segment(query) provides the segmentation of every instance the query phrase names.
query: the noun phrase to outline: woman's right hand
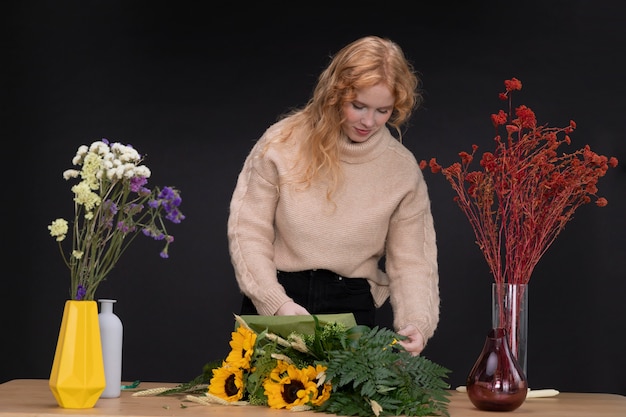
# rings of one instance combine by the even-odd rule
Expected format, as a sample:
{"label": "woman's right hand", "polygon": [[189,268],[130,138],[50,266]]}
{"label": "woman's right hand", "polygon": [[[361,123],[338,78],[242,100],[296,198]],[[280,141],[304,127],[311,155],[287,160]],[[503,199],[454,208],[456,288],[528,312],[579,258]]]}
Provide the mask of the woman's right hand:
{"label": "woman's right hand", "polygon": [[292,301],[289,301],[284,304],[276,311],[275,316],[301,315],[311,315],[305,308],[298,304]]}

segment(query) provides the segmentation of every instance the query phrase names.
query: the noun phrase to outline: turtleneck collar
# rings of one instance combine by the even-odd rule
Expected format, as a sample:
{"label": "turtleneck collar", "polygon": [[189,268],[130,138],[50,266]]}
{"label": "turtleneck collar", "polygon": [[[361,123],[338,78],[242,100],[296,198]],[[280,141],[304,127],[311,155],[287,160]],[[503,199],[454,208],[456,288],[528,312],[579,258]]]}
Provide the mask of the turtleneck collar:
{"label": "turtleneck collar", "polygon": [[342,133],[339,144],[339,152],[341,161],[352,164],[358,164],[370,161],[382,154],[388,146],[390,140],[395,140],[386,126],[384,126],[371,136],[367,141],[359,143],[351,141],[346,135]]}

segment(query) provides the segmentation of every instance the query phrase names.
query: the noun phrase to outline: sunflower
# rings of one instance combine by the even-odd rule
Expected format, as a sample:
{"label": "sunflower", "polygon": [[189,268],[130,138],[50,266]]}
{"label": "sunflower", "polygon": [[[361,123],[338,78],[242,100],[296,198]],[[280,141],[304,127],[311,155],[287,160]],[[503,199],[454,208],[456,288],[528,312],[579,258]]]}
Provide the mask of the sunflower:
{"label": "sunflower", "polygon": [[240,368],[232,366],[224,362],[223,366],[212,370],[213,374],[209,384],[208,393],[229,402],[233,402],[241,400],[244,394],[243,370]]}
{"label": "sunflower", "polygon": [[315,382],[317,388],[315,397],[310,399],[313,406],[318,406],[322,404],[330,398],[332,387],[331,383],[324,383],[325,377],[325,372],[327,367],[319,364],[314,367],[313,366],[309,366],[303,370],[311,381]]}
{"label": "sunflower", "polygon": [[225,362],[232,366],[243,369],[249,370],[251,365],[251,359],[253,354],[257,336],[254,332],[240,325],[235,332],[232,332],[232,338],[230,342],[231,350],[226,359]]}
{"label": "sunflower", "polygon": [[297,406],[303,406],[308,404],[318,396],[318,388],[315,379],[311,379],[310,375],[316,374],[315,368],[309,367],[302,370],[295,366],[279,360],[276,367],[272,370],[269,376],[263,384],[270,408],[279,409],[285,408],[290,409]]}

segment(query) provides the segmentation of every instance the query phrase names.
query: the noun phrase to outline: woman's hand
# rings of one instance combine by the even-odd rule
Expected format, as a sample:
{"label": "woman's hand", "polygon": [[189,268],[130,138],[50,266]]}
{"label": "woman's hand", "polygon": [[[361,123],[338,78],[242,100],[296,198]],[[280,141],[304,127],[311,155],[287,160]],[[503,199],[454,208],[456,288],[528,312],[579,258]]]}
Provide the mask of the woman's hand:
{"label": "woman's hand", "polygon": [[409,352],[414,356],[419,355],[424,348],[425,344],[424,339],[422,335],[414,325],[409,325],[397,332],[399,334],[408,338],[398,342],[405,350]]}
{"label": "woman's hand", "polygon": [[311,315],[305,308],[298,304],[292,301],[284,303],[276,312],[275,315],[277,316],[300,315]]}

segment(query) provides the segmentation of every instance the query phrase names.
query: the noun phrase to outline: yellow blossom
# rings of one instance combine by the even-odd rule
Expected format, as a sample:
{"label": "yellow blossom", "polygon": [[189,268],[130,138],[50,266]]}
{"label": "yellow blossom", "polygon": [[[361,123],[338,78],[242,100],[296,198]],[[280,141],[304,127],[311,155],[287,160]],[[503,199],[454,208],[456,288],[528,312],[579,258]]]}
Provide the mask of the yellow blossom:
{"label": "yellow blossom", "polygon": [[230,342],[231,350],[225,361],[232,366],[244,369],[250,369],[251,360],[256,340],[256,333],[244,327],[238,327],[236,332],[232,332],[232,338]]}
{"label": "yellow blossom", "polygon": [[96,154],[90,153],[84,159],[83,168],[80,174],[83,179],[83,182],[92,190],[99,190],[99,183],[98,174],[102,167],[102,157]]}
{"label": "yellow blossom", "polygon": [[293,365],[289,365],[279,360],[276,367],[271,373],[269,378],[267,378],[263,385],[267,396],[267,403],[270,408],[279,409],[291,409],[294,407],[303,406],[316,399],[318,395],[318,389],[315,381],[309,378],[311,372],[308,368],[312,368],[314,373],[314,368],[309,367],[302,370]]}
{"label": "yellow blossom", "polygon": [[212,378],[208,389],[208,393],[226,401],[231,402],[237,401],[242,398],[244,393],[243,372],[241,368],[234,367],[225,363],[222,367],[214,369]]}
{"label": "yellow blossom", "polygon": [[68,229],[68,223],[65,219],[59,218],[51,223],[48,227],[50,231],[51,236],[56,237],[56,241],[63,241],[67,235]]}
{"label": "yellow blossom", "polygon": [[100,196],[96,193],[92,192],[88,181],[82,181],[71,188],[75,195],[74,201],[78,204],[84,206],[87,211],[91,211],[100,204],[101,200]]}

